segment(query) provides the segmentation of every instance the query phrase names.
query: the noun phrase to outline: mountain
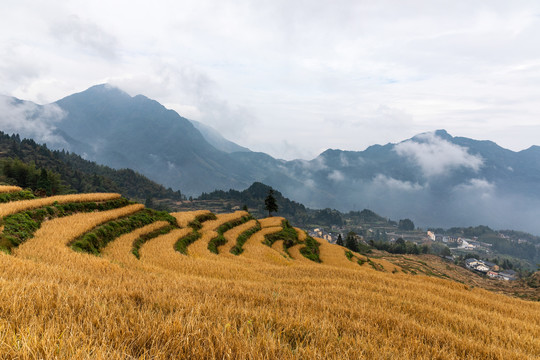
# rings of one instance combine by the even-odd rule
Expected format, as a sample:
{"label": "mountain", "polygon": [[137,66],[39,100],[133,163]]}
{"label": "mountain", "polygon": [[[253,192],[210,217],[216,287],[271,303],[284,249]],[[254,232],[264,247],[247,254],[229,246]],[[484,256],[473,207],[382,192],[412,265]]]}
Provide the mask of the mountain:
{"label": "mountain", "polygon": [[396,144],[374,145],[362,151],[327,150],[314,159],[287,161],[276,159],[266,154],[240,149],[202,126],[197,126],[177,113],[142,95],[132,97],[119,89],[106,85],[99,85],[44,106],[13,100],[9,109],[16,108],[0,115],[0,125],[9,127],[21,123],[10,120],[17,115],[26,114],[24,126],[19,126],[20,134],[48,144],[55,149],[64,149],[80,154],[85,158],[115,168],[132,168],[151,179],[188,195],[194,195],[215,190],[244,189],[254,182],[262,182],[280,191],[285,196],[312,208],[333,208],[344,211],[367,208],[394,219],[411,218],[416,225],[439,227],[464,226],[483,224],[496,228],[516,228],[540,234],[540,224],[536,221],[540,215],[540,146],[517,152],[505,149],[492,142],[453,136],[443,130],[421,134]]}
{"label": "mountain", "polygon": [[402,218],[408,215],[418,224],[447,227],[457,225],[486,224],[499,228],[519,228],[540,234],[540,227],[536,220],[540,214],[540,151],[535,147],[519,152],[507,150],[490,141],[481,141],[460,137],[453,137],[442,129],[436,132],[421,134],[397,144],[375,145],[361,152],[334,150],[328,150],[302,167],[289,167],[294,173],[293,178],[303,177],[310,184],[326,190],[326,194],[319,193],[311,198],[294,198],[311,207],[327,206],[342,209],[365,207],[394,218]]}
{"label": "mountain", "polygon": [[157,102],[141,95],[133,97],[118,89],[107,85],[97,85],[83,92],[71,95],[54,103],[64,111],[65,115],[56,125],[57,133],[67,143],[70,150],[83,155],[89,159],[116,168],[132,168],[160,183],[188,193],[199,193],[221,187],[240,187],[248,185],[244,180],[242,167],[225,153],[210,145],[192,123],[175,112],[167,109]]}
{"label": "mountain", "polygon": [[219,150],[227,153],[240,152],[250,152],[250,150],[224,138],[217,130],[207,125],[197,121],[190,120],[194,127],[199,131],[206,141]]}
{"label": "mountain", "polygon": [[[52,104],[62,110],[63,116],[54,123],[54,134],[61,138],[64,144],[55,148],[66,148],[90,160],[115,168],[132,168],[153,180],[173,189],[179,189],[184,193],[194,195],[219,189],[238,189],[245,188],[255,181],[275,182],[279,181],[288,185],[291,190],[301,187],[302,183],[288,177],[281,166],[285,162],[261,153],[254,153],[223,138],[204,125],[197,125],[202,131],[198,130],[192,123],[175,112],[167,109],[157,102],[142,95],[132,97],[121,90],[107,85],[97,85],[79,93],[71,95]],[[212,145],[206,138],[216,145]],[[226,150],[219,150],[216,146]]]}

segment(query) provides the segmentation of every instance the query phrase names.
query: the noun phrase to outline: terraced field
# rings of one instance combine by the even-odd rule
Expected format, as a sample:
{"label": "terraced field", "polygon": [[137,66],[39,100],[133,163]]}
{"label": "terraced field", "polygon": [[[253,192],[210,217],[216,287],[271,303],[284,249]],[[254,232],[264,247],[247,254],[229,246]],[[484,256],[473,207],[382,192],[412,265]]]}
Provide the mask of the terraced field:
{"label": "terraced field", "polygon": [[10,193],[15,192],[22,191],[22,188],[17,186],[4,185],[0,185],[0,193]]}
{"label": "terraced field", "polygon": [[[63,197],[7,201],[0,204],[3,226],[0,236],[12,245],[0,253],[0,359],[47,359],[168,359],[172,358],[221,359],[253,358],[282,359],[330,358],[339,359],[534,359],[540,358],[540,304],[508,297],[433,276],[411,275],[410,264],[365,257],[319,239],[308,238],[303,230],[290,227],[285,219],[278,217],[254,220],[245,212],[213,215],[208,210],[167,214],[144,209],[142,205],[127,202],[115,194],[86,194]],[[0,186],[0,193],[17,194],[21,189],[4,190]]]}

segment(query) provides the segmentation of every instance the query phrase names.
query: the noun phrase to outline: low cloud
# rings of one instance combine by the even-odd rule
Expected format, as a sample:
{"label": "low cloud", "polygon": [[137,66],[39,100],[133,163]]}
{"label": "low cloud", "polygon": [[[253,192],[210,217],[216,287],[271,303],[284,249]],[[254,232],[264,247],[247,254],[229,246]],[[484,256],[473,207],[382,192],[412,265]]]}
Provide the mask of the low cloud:
{"label": "low cloud", "polygon": [[15,83],[20,86],[34,80],[40,76],[43,70],[43,66],[35,61],[32,57],[31,51],[28,47],[16,42],[11,41],[4,44],[0,50],[0,80],[2,80],[2,91],[6,91],[8,89],[4,89],[6,83]]}
{"label": "low cloud", "polygon": [[343,173],[338,170],[334,170],[328,175],[328,179],[338,182],[346,180],[345,179],[345,175],[344,177]]}
{"label": "low cloud", "polygon": [[4,96],[0,96],[0,130],[8,134],[18,134],[22,137],[34,139],[37,143],[46,143],[50,145],[67,145],[63,139],[56,134],[56,123],[62,120],[65,115],[64,111],[58,106],[53,104],[41,106],[31,102],[25,102],[16,100],[16,99]]}
{"label": "low cloud", "polygon": [[417,163],[426,177],[440,176],[451,170],[464,167],[477,172],[483,164],[483,159],[479,156],[469,154],[467,148],[452,143],[432,133],[427,133],[418,136],[413,139],[397,144],[394,149],[398,155],[408,158]]}
{"label": "low cloud", "polygon": [[305,179],[304,181],[304,185],[309,188],[311,189],[315,189],[316,188],[316,184],[314,180],[312,179]]}
{"label": "low cloud", "polygon": [[301,169],[305,172],[315,172],[328,169],[328,166],[327,166],[323,157],[318,157],[310,161],[302,160],[297,160],[296,159],[295,164],[299,164]]}
{"label": "low cloud", "polygon": [[390,177],[386,176],[382,174],[377,174],[373,180],[373,184],[380,186],[386,187],[394,190],[411,191],[417,191],[425,189],[423,186],[417,183],[413,183],[408,181],[403,181]]}
{"label": "low cloud", "polygon": [[343,152],[341,153],[340,154],[340,165],[343,167],[349,167],[350,165],[350,164],[347,158]]}
{"label": "low cloud", "polygon": [[466,183],[460,184],[453,189],[458,192],[465,192],[465,194],[469,194],[479,196],[483,198],[486,198],[492,195],[496,189],[496,185],[484,179],[473,178]]}

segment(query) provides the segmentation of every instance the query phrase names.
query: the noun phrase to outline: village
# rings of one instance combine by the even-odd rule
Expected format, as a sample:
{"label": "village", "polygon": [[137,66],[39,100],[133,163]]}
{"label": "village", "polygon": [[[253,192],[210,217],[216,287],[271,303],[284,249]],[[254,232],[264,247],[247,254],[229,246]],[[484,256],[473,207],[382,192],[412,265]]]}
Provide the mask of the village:
{"label": "village", "polygon": [[467,251],[468,250],[474,250],[482,252],[487,254],[491,252],[492,244],[487,243],[479,241],[476,238],[474,239],[452,236],[444,235],[437,234],[431,231],[427,231],[427,236],[430,240],[444,243],[451,248]]}
{"label": "village", "polygon": [[[425,242],[435,242],[444,244],[453,251],[451,256],[445,256],[446,259],[452,261],[456,259],[455,253],[471,256],[471,251],[478,253],[488,254],[491,253],[492,244],[487,243],[480,241],[476,238],[468,238],[446,235],[437,234],[431,231],[427,231],[422,237],[420,234],[399,234],[392,232],[385,232],[385,237],[390,242],[394,242],[399,237],[420,245]],[[465,261],[465,267],[469,270],[488,277],[495,280],[513,281],[518,279],[518,275],[516,271],[508,269],[503,269],[498,265],[492,262],[475,258],[467,258]],[[321,228],[313,228],[307,232],[311,236],[322,238],[331,243],[336,243],[338,235],[342,229],[335,228],[333,232],[328,232]],[[363,236],[358,236],[364,241]]]}
{"label": "village", "polygon": [[501,271],[498,265],[488,261],[480,260],[474,258],[470,258],[465,260],[465,264],[467,268],[473,271],[486,275],[490,278],[495,279],[510,281],[511,280],[517,280],[517,273],[512,270],[507,270]]}

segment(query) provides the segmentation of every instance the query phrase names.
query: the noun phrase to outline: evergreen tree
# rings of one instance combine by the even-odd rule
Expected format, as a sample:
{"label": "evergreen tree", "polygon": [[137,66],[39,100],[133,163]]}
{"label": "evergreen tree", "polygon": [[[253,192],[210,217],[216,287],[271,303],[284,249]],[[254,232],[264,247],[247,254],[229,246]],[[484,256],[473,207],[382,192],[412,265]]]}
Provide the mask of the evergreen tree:
{"label": "evergreen tree", "polygon": [[336,242],[337,245],[344,246],[344,242],[343,241],[342,236],[343,235],[339,234]]}
{"label": "evergreen tree", "polygon": [[37,190],[41,190],[42,191],[47,195],[52,195],[52,187],[47,172],[44,168],[42,168],[36,185]]}
{"label": "evergreen tree", "polygon": [[347,235],[345,242],[345,247],[346,247],[350,250],[356,252],[358,252],[358,244],[356,238],[356,234],[353,232],[349,232]]}
{"label": "evergreen tree", "polygon": [[146,198],[145,203],[145,207],[148,208],[154,208],[154,204],[153,200],[150,196]]}
{"label": "evergreen tree", "polygon": [[276,200],[274,196],[274,191],[273,189],[269,189],[268,194],[265,200],[265,210],[267,210],[269,214],[269,218],[270,217],[272,212],[277,212],[278,210],[278,206]]}

